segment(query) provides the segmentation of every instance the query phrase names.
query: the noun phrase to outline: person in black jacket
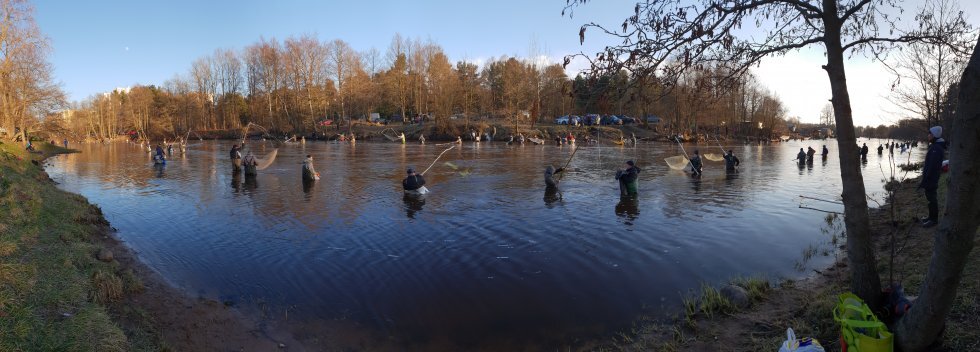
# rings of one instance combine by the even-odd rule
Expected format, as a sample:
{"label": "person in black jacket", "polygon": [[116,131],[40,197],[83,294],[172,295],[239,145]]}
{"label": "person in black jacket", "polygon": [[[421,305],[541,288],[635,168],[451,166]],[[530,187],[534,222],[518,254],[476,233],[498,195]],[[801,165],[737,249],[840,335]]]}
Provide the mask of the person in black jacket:
{"label": "person in black jacket", "polygon": [[923,189],[928,203],[928,208],[929,214],[927,218],[922,219],[922,226],[927,227],[931,227],[938,224],[938,205],[937,194],[938,186],[946,145],[944,139],[941,138],[942,130],[942,126],[935,126],[929,129],[929,134],[928,138],[930,143],[923,166],[922,177],[919,187]]}
{"label": "person in black jacket", "polygon": [[703,163],[698,150],[694,150],[694,156],[690,159],[690,163],[692,167],[692,176],[701,176],[703,169]]}
{"label": "person in black jacket", "polygon": [[409,192],[416,192],[425,185],[425,181],[422,175],[416,174],[413,168],[407,168],[407,177],[403,181],[403,187],[404,191]]}
{"label": "person in black jacket", "polygon": [[733,154],[733,150],[728,150],[726,155],[724,157],[726,164],[726,171],[731,172],[735,172],[740,164],[740,160]]}

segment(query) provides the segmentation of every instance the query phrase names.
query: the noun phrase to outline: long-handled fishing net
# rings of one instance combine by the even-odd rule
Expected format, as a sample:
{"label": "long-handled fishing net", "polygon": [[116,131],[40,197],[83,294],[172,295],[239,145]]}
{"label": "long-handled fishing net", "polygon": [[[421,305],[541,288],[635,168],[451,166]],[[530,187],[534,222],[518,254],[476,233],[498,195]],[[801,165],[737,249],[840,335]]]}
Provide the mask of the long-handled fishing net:
{"label": "long-handled fishing net", "polygon": [[[256,158],[257,163],[256,168],[258,170],[263,170],[269,167],[274,161],[278,153],[278,148],[275,148],[263,158]],[[281,142],[276,137],[272,135],[263,127],[254,123],[250,123],[245,126],[243,133],[242,142],[243,147],[245,145],[245,141],[248,136],[248,131],[249,127],[254,126],[263,131],[263,135],[272,138],[274,142],[281,144]]]}
{"label": "long-handled fishing net", "polygon": [[258,170],[263,170],[270,166],[276,158],[279,149],[274,149],[269,153],[267,154],[265,158],[255,158],[257,163],[256,168]]}
{"label": "long-handled fishing net", "polygon": [[681,148],[685,155],[680,155],[669,157],[664,159],[665,161],[671,169],[679,170],[683,170],[687,168],[690,163],[688,155],[686,151],[680,142],[675,136],[675,141]]}
{"label": "long-handled fishing net", "polygon": [[702,157],[711,161],[723,161],[724,159],[725,151],[718,141],[717,137],[715,137],[716,144],[717,144],[721,151],[721,154],[709,153],[702,154]]}
{"label": "long-handled fishing net", "polygon": [[436,163],[445,153],[454,148],[456,148],[454,144],[439,154],[435,160],[419,175],[423,175],[433,167]]}
{"label": "long-handled fishing net", "polygon": [[560,182],[562,178],[567,172],[567,168],[577,152],[578,148],[576,146],[571,155],[562,168],[564,172],[561,172],[558,176],[556,180]]}

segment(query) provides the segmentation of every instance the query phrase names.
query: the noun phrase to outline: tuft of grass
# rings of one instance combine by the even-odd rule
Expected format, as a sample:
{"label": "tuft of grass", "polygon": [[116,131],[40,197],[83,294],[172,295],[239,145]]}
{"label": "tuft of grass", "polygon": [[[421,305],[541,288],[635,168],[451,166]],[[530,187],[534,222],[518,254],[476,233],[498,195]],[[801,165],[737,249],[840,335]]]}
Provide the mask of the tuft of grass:
{"label": "tuft of grass", "polygon": [[713,317],[717,313],[728,315],[732,315],[738,311],[738,307],[733,303],[721,294],[719,290],[708,284],[702,284],[699,308],[700,312],[704,314],[709,318]]}
{"label": "tuft of grass", "polygon": [[92,298],[96,302],[102,304],[106,304],[117,300],[122,297],[123,289],[123,281],[113,273],[102,270],[97,270],[92,274],[93,288]]}

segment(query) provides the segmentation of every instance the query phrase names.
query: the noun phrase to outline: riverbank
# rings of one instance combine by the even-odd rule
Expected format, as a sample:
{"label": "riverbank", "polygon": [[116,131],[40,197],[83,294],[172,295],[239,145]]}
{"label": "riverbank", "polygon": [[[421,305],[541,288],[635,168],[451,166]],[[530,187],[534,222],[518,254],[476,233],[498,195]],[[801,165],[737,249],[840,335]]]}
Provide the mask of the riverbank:
{"label": "riverbank", "polygon": [[53,155],[78,152],[39,142],[39,153],[28,153],[19,144],[3,142],[0,146],[0,350],[121,351],[261,350],[268,351],[290,346],[294,342],[290,337],[251,321],[235,310],[215,301],[190,297],[163,281],[158,275],[141,263],[127,247],[113,237],[111,228],[98,207],[88,203],[84,197],[59,190],[42,167],[43,160]]}
{"label": "riverbank", "polygon": [[[723,298],[711,287],[704,288],[702,298],[689,300],[685,311],[670,321],[638,321],[633,331],[620,333],[595,349],[633,351],[777,351],[789,327],[794,329],[798,337],[816,337],[828,352],[839,351],[839,326],[833,319],[832,310],[839,294],[848,291],[848,270],[843,251],[843,228],[836,216],[830,215],[825,229],[831,244],[839,250],[815,252],[808,255],[839,255],[835,264],[824,270],[814,271],[810,277],[795,281],[781,281],[769,289],[749,290],[750,305],[744,309]],[[895,184],[895,200],[870,212],[875,239],[876,256],[883,288],[894,282],[902,283],[908,296],[915,297],[926,273],[932,252],[934,229],[923,228],[914,221],[927,212],[924,197],[916,188],[919,180],[913,179]],[[980,255],[971,255],[964,272],[954,305],[948,318],[945,332],[941,339],[930,351],[967,351],[980,349],[980,337],[976,333],[980,325]],[[940,188],[940,205],[945,204],[945,188]],[[744,280],[735,280],[734,284],[745,287]]]}

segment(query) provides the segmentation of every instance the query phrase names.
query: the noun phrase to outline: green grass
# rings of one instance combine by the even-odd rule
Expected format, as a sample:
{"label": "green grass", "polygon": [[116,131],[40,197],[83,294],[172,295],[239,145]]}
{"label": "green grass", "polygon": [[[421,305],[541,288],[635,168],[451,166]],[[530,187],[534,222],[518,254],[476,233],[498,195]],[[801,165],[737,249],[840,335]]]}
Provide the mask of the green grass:
{"label": "green grass", "polygon": [[125,292],[136,291],[141,284],[131,271],[122,271],[117,262],[104,263],[96,259],[96,254],[102,247],[97,241],[105,232],[105,223],[98,208],[87,203],[83,197],[58,190],[40,167],[30,161],[38,161],[45,156],[73,151],[46,143],[35,144],[42,153],[27,153],[19,144],[1,143],[0,148],[0,351],[112,351],[161,350],[156,339],[138,339],[136,344],[126,336],[141,332],[124,330],[114,319],[110,304],[119,300]]}

